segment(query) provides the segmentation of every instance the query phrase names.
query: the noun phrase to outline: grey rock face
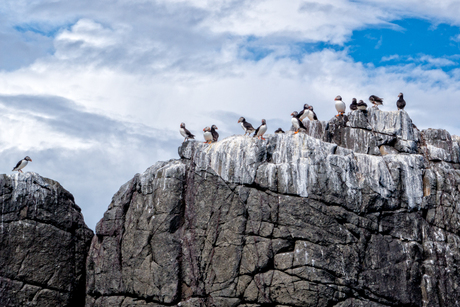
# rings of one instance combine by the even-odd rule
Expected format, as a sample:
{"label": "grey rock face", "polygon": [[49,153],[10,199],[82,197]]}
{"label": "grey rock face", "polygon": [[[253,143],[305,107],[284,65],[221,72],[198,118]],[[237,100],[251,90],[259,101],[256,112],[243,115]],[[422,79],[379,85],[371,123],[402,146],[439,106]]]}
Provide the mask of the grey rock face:
{"label": "grey rock face", "polygon": [[418,146],[420,139],[420,132],[414,126],[408,114],[404,111],[385,112],[371,107],[366,111],[352,111],[346,116],[336,117],[331,120],[325,130],[323,140],[327,142],[331,142],[352,150],[357,153],[362,153],[374,155],[380,155],[382,150],[382,146],[386,147],[385,153],[392,147],[391,151],[395,151],[403,153],[418,153]]}
{"label": "grey rock face", "polygon": [[24,174],[0,175],[0,217],[0,306],[4,307],[33,306],[83,306],[85,289],[85,267],[86,257],[93,233],[85,224],[80,209],[74,202],[73,196],[58,183],[52,180],[41,177],[37,174],[28,172]]}
{"label": "grey rock face", "polygon": [[[87,307],[118,306],[237,306],[241,307],[286,306],[454,306],[460,301],[459,242],[460,166],[454,162],[457,138],[441,134],[420,133],[412,124],[406,112],[386,112],[371,109],[366,115],[361,112],[334,119],[327,124],[317,122],[306,125],[307,133],[267,136],[267,141],[237,135],[207,146],[198,142],[186,142],[178,149],[181,159],[157,163],[125,184],[114,197],[104,217],[98,224],[87,263]],[[353,147],[352,139],[368,135],[367,147]],[[447,154],[431,159],[428,145],[445,150]],[[397,142],[406,142],[408,151],[396,149]]]}

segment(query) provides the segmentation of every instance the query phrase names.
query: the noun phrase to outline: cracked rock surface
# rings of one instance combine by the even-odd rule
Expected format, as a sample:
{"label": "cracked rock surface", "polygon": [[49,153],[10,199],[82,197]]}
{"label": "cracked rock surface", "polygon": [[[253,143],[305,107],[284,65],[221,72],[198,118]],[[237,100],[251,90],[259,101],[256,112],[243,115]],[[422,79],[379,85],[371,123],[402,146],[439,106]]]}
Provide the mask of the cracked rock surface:
{"label": "cracked rock surface", "polygon": [[385,112],[371,109],[368,113],[357,112],[325,122],[308,122],[306,133],[269,135],[265,141],[243,136],[234,136],[209,145],[194,141],[185,143],[178,149],[181,159],[157,163],[122,186],[115,195],[106,213],[97,226],[87,261],[87,307],[118,306],[185,306],[189,307],[216,306],[262,307],[271,306],[458,306],[460,299],[459,245],[460,239],[460,171],[458,138],[443,130],[418,130],[405,112]]}
{"label": "cracked rock surface", "polygon": [[80,209],[74,202],[74,197],[57,182],[40,176],[35,173],[29,172],[24,174],[0,175],[0,304],[3,307],[36,306],[83,306],[85,290],[85,267],[86,257],[93,233],[85,224]]}

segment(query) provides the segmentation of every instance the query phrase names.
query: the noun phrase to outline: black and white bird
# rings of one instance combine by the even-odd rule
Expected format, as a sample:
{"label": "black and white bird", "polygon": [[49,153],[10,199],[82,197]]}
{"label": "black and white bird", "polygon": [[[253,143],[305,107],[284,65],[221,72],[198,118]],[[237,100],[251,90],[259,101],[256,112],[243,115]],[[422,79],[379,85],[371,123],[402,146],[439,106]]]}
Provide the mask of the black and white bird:
{"label": "black and white bird", "polygon": [[352,98],[352,103],[350,105],[350,110],[354,111],[357,110],[358,110],[357,104],[357,100],[356,98]]}
{"label": "black and white bird", "polygon": [[256,130],[254,134],[254,137],[258,137],[256,138],[264,140],[266,139],[262,137],[267,130],[266,120],[264,119],[262,119],[262,123]]}
{"label": "black and white bird", "polygon": [[211,132],[213,141],[216,142],[218,141],[219,135],[216,130],[218,130],[217,126],[216,125],[212,125],[211,128]]}
{"label": "black and white bird", "polygon": [[308,117],[309,111],[309,106],[308,104],[304,104],[304,109],[299,112],[298,113],[298,119],[299,117],[300,121],[302,121],[306,118]]}
{"label": "black and white bird", "polygon": [[358,101],[357,106],[358,110],[365,111],[367,110],[367,106],[366,102],[365,104],[363,100],[359,100],[359,103]]}
{"label": "black and white bird", "polygon": [[338,110],[338,115],[336,115],[337,117],[344,114],[346,110],[346,105],[342,100],[342,98],[339,94],[335,99],[335,105],[337,112]]}
{"label": "black and white bird", "polygon": [[376,107],[378,110],[378,106],[381,105],[383,105],[383,98],[381,98],[375,95],[371,95],[369,98],[369,101],[373,104],[375,105],[372,107]]}
{"label": "black and white bird", "polygon": [[282,128],[278,128],[275,132],[275,134],[284,134],[285,133]]}
{"label": "black and white bird", "polygon": [[181,135],[185,138],[184,141],[184,142],[190,139],[194,139],[195,135],[192,134],[189,130],[185,128],[185,123],[181,123],[180,126],[180,131]]}
{"label": "black and white bird", "polygon": [[204,143],[211,143],[213,139],[212,133],[211,132],[211,128],[209,127],[205,127],[203,130],[204,133],[203,134],[205,141]]}
{"label": "black and white bird", "polygon": [[399,110],[403,110],[406,105],[406,103],[404,99],[403,98],[403,93],[399,93],[398,97],[400,98],[398,99],[396,104],[397,104],[398,111]]}
{"label": "black and white bird", "polygon": [[313,106],[309,106],[308,115],[308,117],[310,121],[314,121],[318,120],[318,119],[315,112],[314,113]]}
{"label": "black and white bird", "polygon": [[302,122],[298,117],[298,113],[297,111],[293,111],[295,112],[291,113],[292,119],[291,118],[292,125],[293,125],[295,129],[295,133],[293,134],[297,134],[299,132],[300,128],[305,129],[306,129]]}
{"label": "black and white bird", "polygon": [[245,132],[244,136],[245,135],[247,134],[249,135],[255,131],[255,129],[250,123],[246,121],[244,117],[240,117],[238,121],[238,123],[240,123],[242,127]]}
{"label": "black and white bird", "polygon": [[12,171],[17,171],[23,173],[22,169],[27,165],[29,161],[32,162],[32,159],[28,156],[27,155],[24,159],[20,160],[17,164],[13,169]]}

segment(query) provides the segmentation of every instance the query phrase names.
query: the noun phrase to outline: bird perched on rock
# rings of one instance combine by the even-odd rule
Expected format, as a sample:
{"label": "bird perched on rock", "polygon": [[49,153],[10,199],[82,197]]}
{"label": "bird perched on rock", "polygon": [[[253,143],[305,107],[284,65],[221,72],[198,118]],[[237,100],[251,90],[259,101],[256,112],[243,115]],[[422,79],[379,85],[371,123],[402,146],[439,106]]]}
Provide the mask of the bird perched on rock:
{"label": "bird perched on rock", "polygon": [[27,165],[29,161],[32,162],[32,159],[28,156],[27,155],[24,159],[20,160],[17,164],[13,169],[12,171],[17,171],[23,173],[22,169]]}
{"label": "bird perched on rock", "polygon": [[313,106],[309,106],[308,109],[309,109],[308,111],[308,115],[307,115],[310,121],[314,121],[318,120],[318,119],[315,112],[313,110]]}
{"label": "bird perched on rock", "polygon": [[180,131],[181,135],[185,138],[184,141],[185,143],[185,141],[190,139],[194,139],[195,135],[192,134],[189,130],[185,128],[185,123],[181,123],[180,126]]}
{"label": "bird perched on rock", "polygon": [[217,125],[212,125],[211,128],[211,132],[213,141],[216,142],[218,141],[219,135],[216,130],[217,130],[219,129],[215,126]]}
{"label": "bird perched on rock", "polygon": [[206,126],[203,130],[204,134],[203,134],[205,141],[204,143],[211,143],[213,139],[213,137],[211,132],[211,128],[207,127]]}
{"label": "bird perched on rock", "polygon": [[357,104],[357,100],[356,98],[352,98],[352,103],[350,105],[350,110],[354,111],[358,109]]}
{"label": "bird perched on rock", "polygon": [[359,102],[357,104],[357,108],[362,111],[366,111],[367,110],[367,106],[366,102],[365,104],[363,100],[359,100]]}
{"label": "bird perched on rock", "polygon": [[383,98],[381,98],[375,95],[371,95],[369,98],[369,101],[373,104],[375,105],[372,107],[376,107],[378,110],[378,106],[381,105],[383,105]]}
{"label": "bird perched on rock", "polygon": [[266,140],[263,137],[263,135],[267,130],[266,120],[264,119],[262,119],[262,123],[256,130],[254,134],[254,137],[258,137],[258,139],[261,139]]}
{"label": "bird perched on rock", "polygon": [[298,119],[299,117],[300,121],[302,121],[306,118],[307,118],[309,111],[309,106],[308,104],[304,104],[304,109],[299,112],[298,113]]}
{"label": "bird perched on rock", "polygon": [[249,136],[253,131],[254,133],[255,129],[250,123],[246,121],[244,117],[240,117],[238,121],[238,123],[241,123],[241,125],[245,133],[244,135],[248,134]]}
{"label": "bird perched on rock", "polygon": [[406,103],[404,99],[403,98],[403,93],[399,93],[398,96],[399,98],[396,103],[398,110],[403,110],[406,105]]}
{"label": "bird perched on rock", "polygon": [[284,134],[285,132],[281,129],[283,128],[278,128],[275,132],[275,134]]}
{"label": "bird perched on rock", "polygon": [[339,114],[335,116],[337,116],[337,117],[344,114],[346,110],[346,105],[342,100],[342,98],[339,94],[335,99],[335,106]]}
{"label": "bird perched on rock", "polygon": [[298,133],[300,128],[305,129],[306,129],[302,122],[298,117],[298,113],[297,111],[293,111],[295,112],[291,113],[292,118],[291,120],[292,124],[294,127],[296,129],[294,134],[296,134]]}

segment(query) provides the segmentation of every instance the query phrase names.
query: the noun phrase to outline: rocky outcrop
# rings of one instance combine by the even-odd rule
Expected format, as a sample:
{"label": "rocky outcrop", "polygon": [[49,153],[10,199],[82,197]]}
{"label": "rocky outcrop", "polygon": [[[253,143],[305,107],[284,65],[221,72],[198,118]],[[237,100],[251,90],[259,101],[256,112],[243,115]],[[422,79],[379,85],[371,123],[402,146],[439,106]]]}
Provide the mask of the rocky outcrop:
{"label": "rocky outcrop", "polygon": [[157,163],[121,187],[96,229],[87,262],[87,307],[114,306],[245,306],[457,306],[460,300],[459,244],[460,240],[460,172],[458,139],[441,130],[418,131],[405,112],[384,112],[371,109],[368,113],[357,112],[325,122],[307,123],[306,133],[267,136],[267,141],[241,136],[234,136],[210,145],[188,141],[179,148],[180,159]]}
{"label": "rocky outcrop", "polygon": [[0,306],[4,307],[33,306],[84,306],[85,292],[85,260],[93,233],[85,224],[80,209],[74,202],[74,197],[58,183],[34,173],[17,174],[11,175],[0,175],[0,214]]}

